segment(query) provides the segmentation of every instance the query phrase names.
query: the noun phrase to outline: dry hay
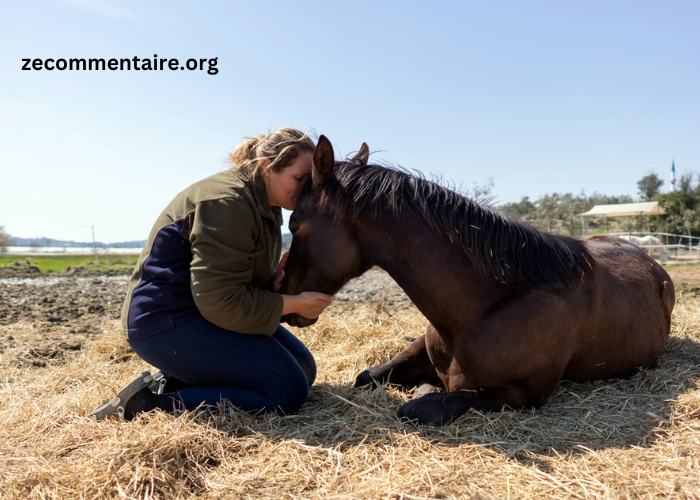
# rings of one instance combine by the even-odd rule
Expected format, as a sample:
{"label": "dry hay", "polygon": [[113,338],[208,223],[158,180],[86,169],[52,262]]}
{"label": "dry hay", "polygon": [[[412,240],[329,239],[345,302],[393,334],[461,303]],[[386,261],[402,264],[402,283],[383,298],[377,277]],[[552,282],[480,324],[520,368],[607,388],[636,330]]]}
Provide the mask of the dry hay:
{"label": "dry hay", "polygon": [[[204,413],[173,416],[154,411],[131,422],[114,421],[95,423],[85,418],[92,408],[148,366],[133,355],[119,335],[117,321],[105,320],[101,339],[89,342],[69,360],[47,360],[42,367],[0,360],[0,497],[8,499],[45,498],[475,498],[700,498],[700,308],[697,303],[676,307],[673,332],[659,369],[642,371],[628,380],[587,383],[561,383],[543,409],[469,414],[440,429],[401,424],[395,413],[410,395],[390,387],[375,391],[355,390],[350,386],[356,374],[367,366],[388,360],[424,329],[426,321],[412,309],[393,316],[369,307],[328,315],[314,327],[294,332],[308,345],[318,360],[319,378],[300,413],[288,416],[250,416],[226,405]],[[27,323],[1,327],[4,335],[33,327]]]}

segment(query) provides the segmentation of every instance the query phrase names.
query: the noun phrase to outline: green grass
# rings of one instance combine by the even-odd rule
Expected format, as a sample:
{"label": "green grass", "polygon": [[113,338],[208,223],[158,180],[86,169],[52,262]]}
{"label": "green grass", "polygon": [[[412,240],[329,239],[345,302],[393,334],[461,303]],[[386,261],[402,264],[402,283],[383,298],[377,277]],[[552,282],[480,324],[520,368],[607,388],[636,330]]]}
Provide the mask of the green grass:
{"label": "green grass", "polygon": [[[94,255],[43,255],[39,256],[35,255],[30,256],[17,254],[15,255],[0,256],[0,266],[12,265],[15,261],[24,262],[29,258],[30,264],[38,266],[43,273],[50,272],[65,272],[67,267],[85,265],[90,263],[95,264],[95,259]],[[100,265],[102,268],[134,267],[139,255],[99,255]]]}
{"label": "green grass", "polygon": [[664,268],[674,268],[689,267],[693,267],[700,266],[700,263],[686,263],[684,264],[673,264],[665,265]]}

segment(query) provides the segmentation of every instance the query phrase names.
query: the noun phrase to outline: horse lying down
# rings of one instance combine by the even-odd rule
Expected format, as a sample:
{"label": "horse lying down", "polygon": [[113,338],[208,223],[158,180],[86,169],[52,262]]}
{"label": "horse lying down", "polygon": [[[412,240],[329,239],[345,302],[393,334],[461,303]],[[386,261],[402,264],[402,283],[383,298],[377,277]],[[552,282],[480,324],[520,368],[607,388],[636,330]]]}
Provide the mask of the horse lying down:
{"label": "horse lying down", "polygon": [[[388,363],[367,369],[356,377],[356,387],[387,383],[411,387],[426,381],[444,386],[446,392],[430,392],[401,406],[400,417],[424,424],[443,425],[472,409],[489,410],[543,405],[561,379],[581,381],[627,377],[641,367],[656,367],[668,337],[675,298],[673,282],[663,268],[636,246],[617,237],[591,236],[580,240],[548,234],[510,219],[446,188],[398,170],[367,164],[369,152],[365,143],[352,160],[335,161],[331,143],[322,135],[315,150],[313,174],[303,187],[288,226],[294,235],[281,293],[298,293],[306,289],[335,294],[346,282],[376,265],[387,271],[430,322],[426,332]],[[315,322],[294,314],[283,318],[293,326],[307,326]]]}

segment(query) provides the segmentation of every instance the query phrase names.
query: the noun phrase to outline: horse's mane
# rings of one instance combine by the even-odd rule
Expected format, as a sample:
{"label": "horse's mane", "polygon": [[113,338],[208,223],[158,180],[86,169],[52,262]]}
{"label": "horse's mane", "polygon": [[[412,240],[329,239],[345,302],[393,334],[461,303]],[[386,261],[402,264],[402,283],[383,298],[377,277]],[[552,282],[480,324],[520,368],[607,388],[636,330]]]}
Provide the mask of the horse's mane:
{"label": "horse's mane", "polygon": [[510,219],[498,212],[481,205],[472,199],[432,181],[427,180],[419,174],[411,174],[399,168],[366,164],[350,161],[336,162],[332,177],[324,183],[319,207],[354,216],[367,209],[374,219],[387,212],[397,215],[413,214],[441,235],[459,246],[479,271],[501,282],[524,285],[545,285],[562,286],[582,278],[585,271],[590,269],[592,258],[581,242],[575,239],[542,232],[524,223]]}

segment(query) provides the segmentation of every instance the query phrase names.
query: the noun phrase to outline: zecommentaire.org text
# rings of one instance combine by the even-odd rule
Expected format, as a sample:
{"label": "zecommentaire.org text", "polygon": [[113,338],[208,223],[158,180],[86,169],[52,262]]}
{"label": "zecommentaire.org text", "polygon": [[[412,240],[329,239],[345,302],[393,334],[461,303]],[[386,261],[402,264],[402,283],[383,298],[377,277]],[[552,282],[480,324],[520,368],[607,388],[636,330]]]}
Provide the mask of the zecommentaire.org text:
{"label": "zecommentaire.org text", "polygon": [[206,70],[209,75],[218,75],[217,63],[219,58],[191,58],[181,64],[177,58],[159,58],[156,53],[151,59],[138,57],[117,59],[113,58],[108,59],[100,58],[48,58],[44,59],[38,58],[22,58],[23,63],[22,70],[29,71],[52,70],[65,71],[175,71],[179,70],[200,71]]}

